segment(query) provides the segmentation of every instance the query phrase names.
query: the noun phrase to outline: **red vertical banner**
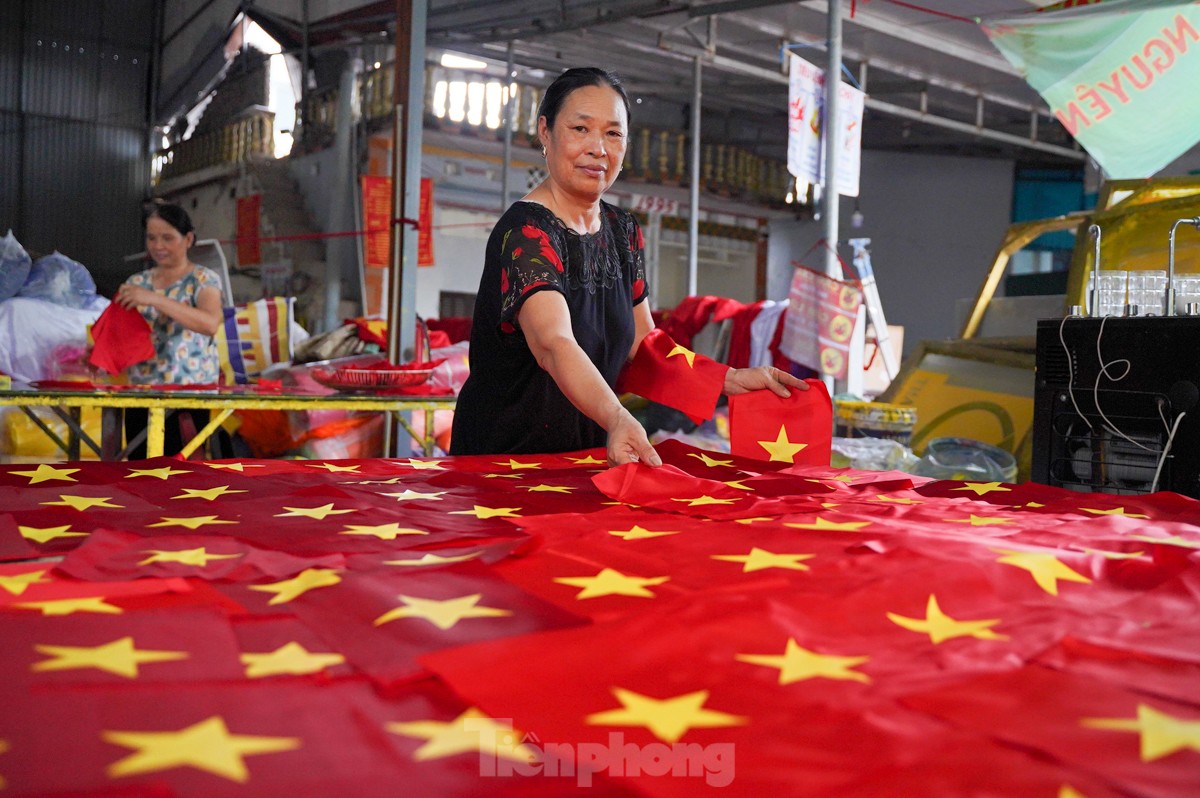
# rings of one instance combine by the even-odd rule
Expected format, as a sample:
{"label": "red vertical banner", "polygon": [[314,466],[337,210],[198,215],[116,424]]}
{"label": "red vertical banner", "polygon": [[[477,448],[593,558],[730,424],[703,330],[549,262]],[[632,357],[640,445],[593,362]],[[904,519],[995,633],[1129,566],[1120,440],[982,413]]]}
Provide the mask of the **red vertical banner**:
{"label": "red vertical banner", "polygon": [[370,317],[383,315],[387,289],[387,273],[390,262],[392,203],[392,181],[388,176],[362,176],[362,203],[364,228],[366,232],[364,243],[364,315]]}
{"label": "red vertical banner", "polygon": [[418,267],[432,266],[435,264],[433,247],[432,226],[433,204],[433,182],[431,178],[421,178],[420,185],[418,231]]}
{"label": "red vertical banner", "polygon": [[236,207],[237,235],[237,256],[239,266],[256,265],[262,262],[260,242],[260,220],[261,198],[260,193],[238,198]]}

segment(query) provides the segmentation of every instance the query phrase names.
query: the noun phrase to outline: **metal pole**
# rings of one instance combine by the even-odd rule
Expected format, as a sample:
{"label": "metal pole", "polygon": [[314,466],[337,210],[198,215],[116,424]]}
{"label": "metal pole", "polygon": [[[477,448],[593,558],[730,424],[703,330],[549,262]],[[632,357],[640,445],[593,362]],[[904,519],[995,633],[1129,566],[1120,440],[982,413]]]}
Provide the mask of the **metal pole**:
{"label": "metal pole", "polygon": [[512,89],[514,68],[514,45],[510,39],[507,48],[506,66],[503,90],[505,99],[502,114],[503,136],[503,158],[501,176],[500,213],[502,214],[507,210],[508,202],[508,194],[509,174],[512,151],[512,111],[514,100]]}
{"label": "metal pole", "polygon": [[690,156],[688,260],[688,296],[695,296],[698,291],[698,257],[699,211],[700,155],[701,120],[701,98],[702,62],[700,56],[694,56],[691,130],[692,144]]}
{"label": "metal pole", "polygon": [[[347,48],[346,61],[341,74],[336,114],[334,157],[335,168],[328,228],[331,233],[356,229],[351,194],[356,190],[358,165],[354,153],[355,122],[354,117],[358,67],[360,62],[358,47]],[[351,262],[356,262],[357,240],[348,238],[335,238],[326,243],[326,259],[322,331],[328,332],[337,328],[340,323],[339,309],[342,297],[342,281]]]}
{"label": "metal pole", "polygon": [[836,250],[839,236],[839,218],[838,163],[840,151],[837,133],[839,129],[839,93],[842,49],[841,0],[828,0],[828,59],[825,76],[825,101],[822,136],[824,149],[823,214],[823,233],[826,244],[826,275],[842,279],[842,273]]}

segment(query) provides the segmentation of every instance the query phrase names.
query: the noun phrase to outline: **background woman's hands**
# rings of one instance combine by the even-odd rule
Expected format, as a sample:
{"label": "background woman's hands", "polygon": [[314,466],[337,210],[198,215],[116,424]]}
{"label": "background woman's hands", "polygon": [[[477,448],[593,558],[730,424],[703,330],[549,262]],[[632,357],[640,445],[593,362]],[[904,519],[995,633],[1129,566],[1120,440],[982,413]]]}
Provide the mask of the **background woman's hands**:
{"label": "background woman's hands", "polygon": [[726,373],[723,390],[726,395],[734,395],[762,389],[767,389],[784,398],[790,396],[790,389],[808,390],[809,384],[780,369],[767,366],[760,366],[751,368],[731,369]]}
{"label": "background woman's hands", "polygon": [[147,289],[126,283],[120,286],[113,300],[126,309],[135,309],[139,306],[150,305],[158,294]]}

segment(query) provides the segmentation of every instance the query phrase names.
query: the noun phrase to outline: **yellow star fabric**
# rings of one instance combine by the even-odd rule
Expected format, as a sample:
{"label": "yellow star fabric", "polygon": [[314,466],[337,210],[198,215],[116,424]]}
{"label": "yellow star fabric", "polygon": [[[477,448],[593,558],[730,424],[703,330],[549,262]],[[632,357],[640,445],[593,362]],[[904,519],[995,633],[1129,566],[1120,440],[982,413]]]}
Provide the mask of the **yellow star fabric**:
{"label": "yellow star fabric", "polygon": [[742,479],[738,479],[736,480],[732,480],[722,481],[722,483],[736,490],[742,490],[750,492],[754,492],[753,488],[744,484]]}
{"label": "yellow star fabric", "polygon": [[644,578],[627,575],[610,568],[605,568],[592,577],[566,577],[554,578],[555,582],[582,589],[575,597],[578,600],[613,595],[654,598],[655,594],[646,588],[650,586],[658,586],[670,580],[669,576]]}
{"label": "yellow star fabric", "polygon": [[1157,544],[1178,546],[1184,548],[1200,548],[1200,540],[1183,538],[1182,536],[1177,535],[1166,537],[1153,537],[1137,535],[1130,535],[1129,539],[1137,540]]}
{"label": "yellow star fabric", "polygon": [[664,699],[657,699],[615,686],[612,692],[623,707],[589,714],[585,719],[586,724],[604,726],[638,726],[647,728],[657,738],[668,744],[677,743],[691,728],[719,728],[743,725],[749,720],[745,717],[703,708],[709,697],[709,691],[701,690]]}
{"label": "yellow star fabric", "polygon": [[521,517],[517,512],[523,508],[515,507],[506,507],[494,508],[477,505],[473,505],[473,510],[449,511],[449,514],[459,514],[472,515],[481,520],[497,517],[510,518]]}
{"label": "yellow star fabric", "polygon": [[964,482],[963,486],[951,490],[954,491],[969,491],[981,496],[993,492],[1011,492],[1011,488],[1005,487],[1003,483],[996,481],[991,482]]}
{"label": "yellow star fabric", "polygon": [[249,491],[238,489],[232,489],[227,485],[206,489],[195,489],[185,488],[183,493],[177,496],[170,497],[173,499],[189,499],[193,498],[202,499],[209,501],[213,501],[222,496],[240,493],[246,493]]}
{"label": "yellow star fabric", "polygon": [[441,501],[441,496],[447,492],[443,491],[424,493],[416,491],[407,488],[405,491],[393,493],[385,493],[379,494],[386,497],[394,498],[398,501],[417,500]]}
{"label": "yellow star fabric", "polygon": [[1083,727],[1117,731],[1132,731],[1140,733],[1140,759],[1144,762],[1151,762],[1185,749],[1200,752],[1200,720],[1185,720],[1159,711],[1148,705],[1139,704],[1136,719],[1126,718],[1084,718],[1079,722]]}
{"label": "yellow star fabric", "polygon": [[222,716],[216,715],[175,732],[102,731],[102,741],[131,749],[135,752],[115,762],[105,770],[110,778],[126,777],[187,766],[202,770],[238,783],[245,783],[250,775],[244,760],[245,756],[289,751],[302,747],[300,738],[231,734]]}
{"label": "yellow star fabric", "polygon": [[331,515],[336,515],[357,512],[353,509],[335,509],[333,503],[329,503],[318,507],[306,508],[299,508],[284,506],[284,508],[287,512],[276,514],[275,517],[306,517],[315,520],[322,520]]}
{"label": "yellow star fabric", "polygon": [[360,465],[354,464],[343,466],[324,462],[317,464],[306,464],[310,467],[323,469],[331,473],[359,473]]}
{"label": "yellow star fabric", "polygon": [[847,680],[869,683],[871,679],[866,675],[852,669],[870,660],[868,656],[841,656],[820,654],[801,647],[795,639],[789,638],[783,655],[770,655],[736,654],[735,659],[746,663],[779,669],[778,684],[783,685],[815,678],[825,678],[835,680]]}
{"label": "yellow star fabric", "polygon": [[243,474],[247,468],[262,468],[266,466],[259,464],[253,464],[237,462],[227,463],[210,462],[206,464],[211,468],[232,470]]}
{"label": "yellow star fabric", "polygon": [[400,595],[403,606],[392,609],[375,619],[374,625],[378,626],[396,619],[411,618],[424,619],[443,631],[453,628],[459,621],[469,618],[503,617],[512,615],[511,611],[504,609],[477,605],[483,594],[473,594],[450,599],[440,600]]}
{"label": "yellow star fabric", "polygon": [[409,459],[396,462],[418,470],[445,470],[445,467],[438,461],[425,461],[409,458]]}
{"label": "yellow star fabric", "polygon": [[800,561],[812,558],[815,554],[785,554],[775,553],[756,547],[752,547],[748,555],[712,555],[712,559],[731,562],[739,562],[743,564],[742,572],[747,573],[774,568],[805,571],[810,569]]}
{"label": "yellow star fabric", "polygon": [[12,607],[42,611],[43,616],[64,616],[73,614],[77,612],[90,612],[102,614],[122,614],[124,609],[106,602],[103,596],[15,603]]}
{"label": "yellow star fabric", "polygon": [[499,478],[510,479],[518,479],[522,478],[520,474],[512,473],[486,473],[481,475],[484,479],[495,479]]}
{"label": "yellow star fabric", "polygon": [[333,586],[341,583],[342,579],[338,573],[332,569],[318,568],[309,568],[290,579],[263,585],[249,585],[248,590],[270,593],[274,594],[268,602],[270,606],[289,602],[311,590]]}
{"label": "yellow star fabric", "polygon": [[482,754],[495,758],[503,758],[525,763],[537,761],[538,754],[535,749],[520,742],[522,735],[510,727],[498,723],[472,706],[450,722],[425,720],[393,722],[386,724],[386,729],[394,734],[426,740],[413,754],[413,760],[420,761],[439,759],[464,753]]}
{"label": "yellow star fabric", "polygon": [[43,544],[53,539],[70,537],[87,536],[89,532],[70,532],[70,525],[42,528],[24,526],[18,525],[18,531],[25,538]]}
{"label": "yellow star fabric", "polygon": [[1000,619],[983,619],[971,621],[959,621],[945,614],[938,605],[935,594],[929,594],[926,616],[922,619],[903,616],[889,612],[886,617],[894,623],[911,631],[927,634],[935,645],[954,638],[966,636],[984,640],[996,640],[1007,639],[1007,635],[1002,635],[992,631],[990,627],[1000,623]]}
{"label": "yellow star fabric", "polygon": [[1057,581],[1062,580],[1086,584],[1090,584],[1092,580],[1078,573],[1060,561],[1052,553],[994,549],[995,552],[1003,555],[997,562],[1026,570],[1032,575],[1037,585],[1048,594],[1058,595]]}
{"label": "yellow star fabric", "polygon": [[915,499],[904,497],[895,497],[885,494],[877,494],[871,498],[876,501],[908,505],[913,505],[923,503],[920,501]]}
{"label": "yellow star fabric", "polygon": [[464,555],[448,556],[443,556],[430,552],[425,554],[419,558],[408,560],[395,560],[385,561],[382,563],[386,565],[409,566],[424,566],[448,564],[467,561],[481,556],[482,552],[476,551]]}
{"label": "yellow star fabric", "polygon": [[210,553],[203,547],[183,550],[145,550],[151,555],[137,564],[144,565],[155,563],[177,563],[190,566],[205,567],[210,561],[239,558],[242,554],[220,554]]}
{"label": "yellow star fabric", "polygon": [[77,468],[61,468],[42,463],[35,470],[15,470],[6,472],[14,476],[28,477],[30,485],[52,480],[72,482],[78,481],[71,475],[81,470]]}
{"label": "yellow star fabric", "polygon": [[185,651],[137,649],[131,635],[105,644],[89,647],[45,645],[38,644],[34,646],[36,652],[51,658],[30,665],[33,672],[56,671],[93,668],[132,679],[139,675],[138,666],[143,663],[175,661],[188,658],[189,654]]}
{"label": "yellow star fabric", "polygon": [[1110,515],[1141,519],[1147,519],[1148,515],[1126,512],[1124,506],[1113,508],[1107,510],[1095,508],[1079,508],[1084,512],[1099,515]]}
{"label": "yellow star fabric", "polygon": [[46,574],[48,570],[35,570],[22,573],[8,575],[0,574],[0,588],[13,595],[22,595],[31,584],[51,584],[53,580],[41,578]]}
{"label": "yellow star fabric", "polygon": [[784,522],[784,526],[800,529],[805,529],[819,531],[857,531],[873,523],[868,521],[860,522],[836,522],[827,520],[819,516],[811,523]]}
{"label": "yellow star fabric", "polygon": [[576,489],[570,486],[541,484],[529,486],[520,486],[528,491],[533,492],[551,492],[567,494]]}
{"label": "yellow star fabric", "polygon": [[349,525],[338,534],[345,535],[362,535],[373,536],[383,540],[393,540],[402,535],[428,535],[429,531],[413,528],[401,527],[397,521],[389,524],[377,525]]}
{"label": "yellow star fabric", "polygon": [[757,441],[758,445],[762,447],[769,455],[769,462],[780,462],[793,463],[796,454],[808,446],[804,443],[793,442],[788,438],[785,426],[781,424],[777,438],[773,441]]}
{"label": "yellow star fabric", "polygon": [[662,536],[666,536],[680,534],[679,531],[664,530],[662,531],[654,531],[647,529],[635,524],[628,530],[609,530],[609,534],[627,541],[632,540],[648,539]]}
{"label": "yellow star fabric", "polygon": [[688,503],[688,507],[712,505],[728,505],[740,500],[740,498],[722,499],[716,498],[706,494],[698,497],[688,498],[672,498],[672,501]]}
{"label": "yellow star fabric", "polygon": [[578,465],[606,465],[606,461],[598,459],[591,455],[586,456],[581,458],[567,457],[565,459]]}
{"label": "yellow star fabric", "polygon": [[97,508],[120,509],[125,506],[110,503],[111,497],[90,497],[74,495],[60,495],[60,501],[41,502],[46,506],[66,506],[81,511]]}
{"label": "yellow star fabric", "polygon": [[675,356],[682,356],[688,364],[689,368],[694,368],[695,353],[679,344],[676,344],[666,356],[668,358]]}
{"label": "yellow star fabric", "polygon": [[213,525],[223,525],[236,524],[236,521],[220,519],[219,516],[210,515],[206,516],[180,517],[162,517],[159,522],[148,524],[147,527],[162,527],[179,526],[194,530],[204,526]]}
{"label": "yellow star fabric", "polygon": [[505,466],[512,470],[540,469],[542,467],[540,463],[532,463],[520,462],[510,458],[508,461],[499,461],[492,463],[499,466]]}
{"label": "yellow star fabric", "polygon": [[983,516],[978,516],[971,513],[967,519],[942,519],[948,522],[957,523],[964,523],[974,527],[978,526],[1001,525],[1009,524],[1013,523],[1011,519]]}
{"label": "yellow star fabric", "polygon": [[707,467],[734,466],[734,460],[717,459],[713,458],[702,452],[698,453],[688,453],[687,456],[695,458],[704,463]]}
{"label": "yellow star fabric", "polygon": [[300,643],[292,641],[271,652],[265,653],[246,653],[241,655],[240,659],[245,668],[246,678],[260,678],[278,675],[306,675],[320,672],[329,667],[345,663],[345,657],[337,653],[317,653],[307,651]]}
{"label": "yellow star fabric", "polygon": [[190,470],[180,470],[172,469],[169,465],[164,467],[148,469],[130,469],[124,478],[151,477],[164,480],[168,480],[171,476],[192,473]]}

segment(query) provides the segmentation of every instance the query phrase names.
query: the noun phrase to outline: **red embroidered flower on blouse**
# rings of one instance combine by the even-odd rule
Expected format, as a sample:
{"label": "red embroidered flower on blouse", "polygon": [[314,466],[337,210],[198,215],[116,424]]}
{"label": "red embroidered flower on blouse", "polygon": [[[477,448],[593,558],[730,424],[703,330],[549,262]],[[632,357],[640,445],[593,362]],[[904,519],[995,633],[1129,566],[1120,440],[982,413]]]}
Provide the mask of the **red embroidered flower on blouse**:
{"label": "red embroidered flower on blouse", "polygon": [[560,273],[564,271],[562,262],[550,243],[548,235],[543,231],[531,225],[524,225],[521,232],[530,242],[537,245],[539,252],[531,257],[531,261],[539,263],[538,256],[542,257]]}

